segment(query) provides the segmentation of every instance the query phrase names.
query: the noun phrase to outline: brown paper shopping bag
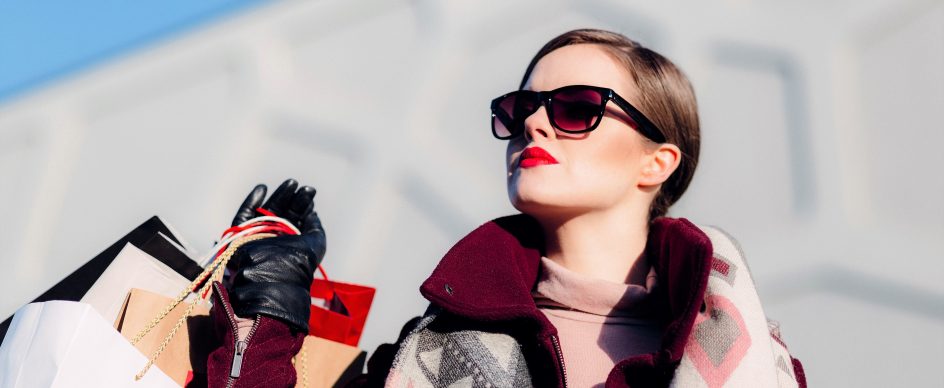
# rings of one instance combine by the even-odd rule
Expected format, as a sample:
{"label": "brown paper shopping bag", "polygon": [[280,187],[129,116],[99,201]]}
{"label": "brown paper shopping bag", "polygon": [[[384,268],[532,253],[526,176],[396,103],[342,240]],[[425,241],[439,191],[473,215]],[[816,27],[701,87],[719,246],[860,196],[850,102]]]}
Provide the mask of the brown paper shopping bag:
{"label": "brown paper shopping bag", "polygon": [[360,349],[349,345],[310,335],[305,338],[302,348],[296,356],[294,360],[297,377],[296,388],[317,388],[343,386],[348,382],[362,373],[366,358],[366,353]]}
{"label": "brown paper shopping bag", "polygon": [[[260,233],[243,237],[231,243],[175,299],[168,298],[138,289],[132,289],[116,320],[115,327],[136,348],[150,358],[136,378],[144,375],[150,367],[155,365],[182,386],[193,380],[200,386],[200,378],[206,376],[206,360],[213,347],[212,325],[207,304],[211,295],[211,286],[214,282],[222,280],[226,264],[239,246],[250,241],[274,236],[274,234]],[[191,301],[185,302],[188,296],[195,297]]]}
{"label": "brown paper shopping bag", "polygon": [[[366,359],[366,353],[357,347],[314,336],[306,336],[302,348],[294,359],[297,376],[297,387],[304,388],[332,387],[342,385],[362,372]],[[206,307],[197,305],[176,335],[172,337],[154,364],[182,387],[194,377],[199,379],[206,374],[206,360],[214,345],[211,322]],[[169,304],[173,299],[141,289],[132,289],[114,326],[129,341],[154,318],[155,313]],[[160,347],[165,337],[185,311],[188,305],[182,302],[173,309],[146,335],[134,346],[145,355],[151,355]]]}
{"label": "brown paper shopping bag", "polygon": [[[222,253],[215,265],[211,265],[186,289],[175,299],[139,289],[131,289],[115,323],[115,328],[139,350],[150,357],[149,362],[141,373],[145,373],[150,365],[155,365],[179,384],[186,385],[192,380],[199,386],[202,378],[206,376],[206,363],[208,355],[214,350],[214,333],[206,302],[210,295],[210,284],[221,279],[227,261],[241,244],[256,239],[270,237],[270,234],[258,234],[237,240]],[[353,346],[313,336],[307,336],[301,349],[294,359],[298,379],[297,386],[307,388],[340,386],[360,374],[367,354]],[[202,279],[206,280],[200,290],[194,293],[197,299],[188,303],[183,300],[195,290]]]}
{"label": "brown paper shopping bag", "polygon": [[[194,376],[206,376],[206,361],[209,354],[213,349],[212,328],[208,307],[198,303],[174,336],[166,344],[163,351],[153,364],[183,387]],[[155,312],[160,311],[171,303],[173,299],[141,289],[131,289],[115,323],[115,328],[129,341],[155,318]],[[188,303],[180,303],[175,307],[135,344],[136,348],[147,356],[154,354],[161,346],[166,336],[186,311]]]}

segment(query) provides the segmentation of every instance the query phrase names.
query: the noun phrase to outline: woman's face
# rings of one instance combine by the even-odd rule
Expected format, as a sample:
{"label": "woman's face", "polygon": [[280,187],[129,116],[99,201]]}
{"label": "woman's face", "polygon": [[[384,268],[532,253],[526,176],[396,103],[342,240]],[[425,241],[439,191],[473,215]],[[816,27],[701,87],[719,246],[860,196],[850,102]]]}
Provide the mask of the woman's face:
{"label": "woman's face", "polygon": [[[632,128],[631,119],[613,103],[609,101],[604,117],[597,128],[588,133],[572,134],[556,131],[550,124],[545,107],[541,107],[524,121],[524,135],[509,140],[506,153],[508,195],[513,206],[524,213],[537,217],[566,217],[617,207],[647,207],[656,188],[638,186],[640,175],[647,164],[647,157],[656,146]],[[577,44],[556,49],[539,60],[525,85],[524,90],[546,91],[569,85],[579,84],[611,88],[630,102],[638,106],[638,91],[625,68],[598,46],[590,44]],[[527,160],[536,147],[545,150],[558,163],[548,164]],[[521,153],[529,149],[524,159]]]}

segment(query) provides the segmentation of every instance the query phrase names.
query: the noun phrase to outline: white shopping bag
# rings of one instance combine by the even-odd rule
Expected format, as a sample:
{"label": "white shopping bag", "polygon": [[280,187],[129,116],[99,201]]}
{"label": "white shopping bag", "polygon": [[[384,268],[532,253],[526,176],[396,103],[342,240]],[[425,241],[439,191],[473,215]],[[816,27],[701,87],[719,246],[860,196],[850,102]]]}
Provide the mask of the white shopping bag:
{"label": "white shopping bag", "polygon": [[65,301],[51,301],[28,304],[16,312],[8,332],[0,348],[0,388],[83,387],[127,387],[132,388],[179,387],[176,383],[157,368],[150,368],[141,380],[135,381],[135,375],[147,364],[147,358],[136,349],[88,304]]}
{"label": "white shopping bag", "polygon": [[106,321],[114,323],[131,289],[136,288],[145,290],[172,298],[176,296],[189,285],[190,281],[157,259],[128,242],[91,288],[80,301],[88,304],[97,310]]}

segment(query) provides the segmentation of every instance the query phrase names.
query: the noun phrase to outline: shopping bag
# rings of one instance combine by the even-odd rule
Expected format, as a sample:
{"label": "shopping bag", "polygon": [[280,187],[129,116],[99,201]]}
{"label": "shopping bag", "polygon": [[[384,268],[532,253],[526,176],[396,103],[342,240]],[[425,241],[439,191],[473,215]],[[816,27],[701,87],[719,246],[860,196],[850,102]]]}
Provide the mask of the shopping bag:
{"label": "shopping bag", "polygon": [[[160,356],[153,363],[180,386],[184,386],[192,376],[206,376],[206,360],[214,345],[213,341],[212,322],[209,316],[209,306],[197,304],[165,346]],[[115,328],[129,342],[152,321],[156,314],[171,303],[173,299],[163,295],[139,289],[131,289],[126,298],[115,323]],[[133,346],[143,354],[149,356],[153,354],[159,349],[166,337],[189,307],[187,303],[181,303],[176,306]],[[145,366],[146,360],[137,366],[138,370]]]}
{"label": "shopping bag", "polygon": [[312,303],[309,324],[309,334],[356,347],[362,334],[376,289],[366,286],[329,280],[325,279],[315,279],[311,286],[311,298],[324,300],[323,307],[317,303]]}
{"label": "shopping bag", "polygon": [[[204,351],[198,350],[197,341],[214,337],[209,319],[202,326],[193,321],[208,314],[205,308],[200,309],[198,302],[209,299],[212,282],[221,280],[228,261],[241,244],[251,241],[276,235],[247,229],[245,235],[224,233],[224,238],[203,272],[174,299],[168,298],[138,290],[132,290],[117,322],[118,328],[134,346],[150,357],[143,371],[155,365],[181,384],[186,383],[191,377],[205,374],[206,354],[213,350],[210,346],[204,346]],[[341,343],[311,337],[305,341],[295,361],[296,370],[302,378],[299,386],[305,387],[320,386],[332,386],[343,380],[347,381],[359,374],[363,368],[366,354],[355,347]],[[357,339],[373,297],[373,289],[361,286],[329,282],[327,291],[319,293],[332,303],[333,309],[348,321],[352,321],[350,311],[355,311],[354,321],[361,321],[359,325],[348,324],[345,333],[351,333],[350,327],[355,327]],[[189,303],[182,303],[189,294],[194,299]],[[345,304],[347,295],[351,295],[351,303]]]}
{"label": "shopping bag", "polygon": [[135,376],[147,359],[131,345],[89,305],[70,301],[51,301],[29,304],[17,310],[9,328],[8,334],[0,347],[0,387],[9,388],[57,387],[115,387],[152,388],[177,386],[174,381],[157,369],[149,370],[139,381],[135,381]]}
{"label": "shopping bag", "polygon": [[141,289],[169,297],[175,296],[191,282],[159,260],[130,244],[126,244],[117,256],[87,293],[80,301],[88,304],[95,308],[108,322],[114,322],[123,306],[127,301],[129,293],[132,289]]}
{"label": "shopping bag", "polygon": [[162,232],[158,232],[157,234],[140,245],[131,243],[147,254],[155,258],[172,269],[177,273],[190,280],[194,279],[202,272],[203,268],[191,255],[197,253],[187,247],[177,243],[177,238],[166,235]]}
{"label": "shopping bag", "polygon": [[[360,349],[349,345],[313,336],[307,336],[295,360],[298,387],[330,387],[351,380],[362,372],[366,359],[366,353]],[[206,360],[213,347],[213,329],[206,306],[197,306],[183,325],[167,344],[160,357],[156,358],[155,365],[179,385],[184,386],[193,378],[202,379],[206,374]],[[123,337],[129,340],[153,319],[154,313],[173,301],[169,298],[143,290],[132,289],[116,323],[116,327]],[[154,353],[186,308],[186,304],[179,304],[134,346],[143,354],[149,355]]]}
{"label": "shopping bag", "polygon": [[[54,300],[77,301],[81,300],[126,244],[130,243],[163,262],[188,279],[193,279],[203,270],[183,251],[187,248],[182,246],[180,240],[170,228],[158,218],[154,216],[134,229],[126,235],[67,276],[55,285],[33,300],[33,302],[42,302]],[[0,340],[4,337],[13,316],[0,323]],[[125,294],[119,294],[120,298]]]}
{"label": "shopping bag", "polygon": [[301,349],[294,359],[297,379],[296,388],[314,388],[343,386],[362,373],[367,353],[356,347],[310,335],[305,338]]}
{"label": "shopping bag", "polygon": [[222,280],[227,262],[241,245],[250,241],[274,236],[274,234],[261,233],[243,237],[226,245],[219,254],[195,279],[180,290],[176,298],[170,298],[143,290],[134,289],[130,291],[115,324],[118,331],[135,347],[148,357],[137,377],[152,369],[155,365],[180,385],[186,385],[189,381],[206,375],[206,360],[213,347],[213,328],[209,313],[208,302],[211,295],[211,284]]}

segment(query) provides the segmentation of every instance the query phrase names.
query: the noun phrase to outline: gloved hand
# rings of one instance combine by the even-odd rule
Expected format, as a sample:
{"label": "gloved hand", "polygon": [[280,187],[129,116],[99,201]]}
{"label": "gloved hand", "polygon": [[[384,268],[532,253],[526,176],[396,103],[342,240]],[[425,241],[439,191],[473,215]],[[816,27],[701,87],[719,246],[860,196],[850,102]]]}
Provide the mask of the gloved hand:
{"label": "gloved hand", "polygon": [[[230,261],[232,274],[229,293],[235,314],[240,317],[251,317],[260,314],[277,318],[287,323],[293,328],[307,333],[310,310],[310,287],[316,269],[324,257],[326,246],[325,234],[317,214],[314,210],[315,189],[309,186],[298,187],[298,182],[289,178],[279,186],[261,207],[287,220],[300,229],[302,235],[287,235],[252,241],[239,247]],[[233,226],[260,215],[256,212],[266,195],[266,186],[261,184],[253,189],[240,207],[233,221]]]}

